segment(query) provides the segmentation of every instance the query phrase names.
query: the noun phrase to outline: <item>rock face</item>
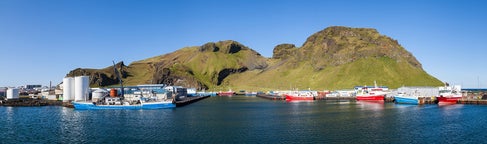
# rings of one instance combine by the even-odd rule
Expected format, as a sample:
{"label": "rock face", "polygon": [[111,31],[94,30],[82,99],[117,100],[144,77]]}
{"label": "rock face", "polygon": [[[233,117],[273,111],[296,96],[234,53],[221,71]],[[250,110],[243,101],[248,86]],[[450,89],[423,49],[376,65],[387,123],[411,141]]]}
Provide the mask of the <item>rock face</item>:
{"label": "rock face", "polygon": [[296,46],[293,44],[282,44],[275,46],[275,47],[273,51],[273,57],[271,58],[278,59],[285,59],[289,57],[294,56],[297,50]]}
{"label": "rock face", "polygon": [[[85,76],[89,76],[90,78],[90,85],[100,87],[112,85],[119,84],[119,80],[115,74],[114,75],[114,70],[113,66],[109,66],[109,67],[99,70],[93,69],[84,69],[78,68],[69,72],[66,76],[66,77]],[[125,66],[123,62],[120,62],[115,65],[117,68],[117,72],[118,70],[121,78],[122,76],[122,79],[126,78],[130,75],[128,75],[127,66]]]}
{"label": "rock face", "polygon": [[248,50],[250,49],[246,47],[239,43],[235,41],[227,40],[229,41],[221,41],[217,43],[210,42],[203,45],[199,47],[199,51],[201,52],[205,52],[209,51],[214,52],[220,52],[224,53],[229,54],[237,53],[242,50]]}
{"label": "rock face", "polygon": [[376,29],[362,28],[353,28],[337,26],[335,27],[330,27],[314,34],[307,39],[300,50],[304,54],[302,59],[311,60],[318,65],[317,67],[335,66],[350,63],[362,58],[375,57],[388,57],[400,61],[406,61],[415,67],[422,68],[421,64],[416,60],[414,56],[399,45],[397,41],[385,36],[379,34]]}
{"label": "rock face", "polygon": [[[441,85],[442,82],[424,72],[421,65],[414,56],[402,47],[396,40],[380,34],[377,30],[368,28],[353,28],[337,26],[327,28],[308,37],[300,48],[293,44],[281,44],[274,47],[272,58],[264,58],[257,52],[235,41],[230,40],[215,42],[211,42],[198,46],[183,48],[174,52],[134,62],[127,66],[122,63],[117,64],[123,80],[126,85],[155,84],[177,85],[196,88],[200,90],[205,89],[221,90],[228,87],[257,89],[261,88],[276,89],[292,86],[300,88],[330,89],[337,88],[348,88],[376,80],[383,85],[388,85],[393,88],[405,85],[427,85],[432,86]],[[73,76],[86,75],[90,76],[90,86],[106,86],[118,84],[118,78],[114,75],[112,66],[102,69],[76,69],[68,73],[67,76]]]}

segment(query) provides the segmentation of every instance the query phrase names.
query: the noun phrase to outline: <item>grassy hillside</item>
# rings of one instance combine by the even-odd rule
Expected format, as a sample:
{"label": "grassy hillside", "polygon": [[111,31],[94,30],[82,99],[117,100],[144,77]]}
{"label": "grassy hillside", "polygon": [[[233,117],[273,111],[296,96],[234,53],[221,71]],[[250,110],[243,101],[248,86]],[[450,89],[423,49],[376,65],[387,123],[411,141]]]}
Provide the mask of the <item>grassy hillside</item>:
{"label": "grassy hillside", "polygon": [[384,57],[379,58],[371,58],[361,59],[351,63],[343,65],[328,67],[320,71],[314,70],[312,66],[308,64],[303,64],[296,68],[292,69],[286,69],[287,66],[283,66],[278,68],[262,72],[256,71],[235,75],[229,78],[230,87],[241,89],[266,89],[264,90],[297,88],[301,89],[330,90],[347,89],[351,89],[355,86],[373,85],[375,80],[380,85],[385,85],[391,88],[397,88],[404,85],[407,86],[438,86],[442,85],[441,81],[429,75],[422,70],[412,66],[405,62],[398,62],[390,58]]}

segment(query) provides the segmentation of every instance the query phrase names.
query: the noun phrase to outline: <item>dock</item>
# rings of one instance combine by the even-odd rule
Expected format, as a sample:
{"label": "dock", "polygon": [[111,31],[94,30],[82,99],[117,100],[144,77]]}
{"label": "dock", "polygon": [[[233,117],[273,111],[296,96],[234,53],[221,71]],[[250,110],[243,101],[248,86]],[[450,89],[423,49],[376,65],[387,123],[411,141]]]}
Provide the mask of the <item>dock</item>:
{"label": "dock", "polygon": [[278,96],[266,94],[258,94],[255,96],[262,98],[272,100],[285,100],[285,97],[281,96]]}
{"label": "dock", "polygon": [[467,104],[482,105],[487,105],[487,100],[483,99],[461,99],[457,101],[457,104]]}
{"label": "dock", "polygon": [[62,101],[52,100],[41,99],[23,98],[18,98],[20,99],[2,100],[0,102],[0,106],[27,106],[25,107],[32,106],[62,106],[63,104],[63,102]]}
{"label": "dock", "polygon": [[187,105],[203,99],[210,97],[211,96],[193,96],[191,97],[186,97],[181,100],[175,101],[174,100],[174,104],[176,104],[176,107],[179,107]]}

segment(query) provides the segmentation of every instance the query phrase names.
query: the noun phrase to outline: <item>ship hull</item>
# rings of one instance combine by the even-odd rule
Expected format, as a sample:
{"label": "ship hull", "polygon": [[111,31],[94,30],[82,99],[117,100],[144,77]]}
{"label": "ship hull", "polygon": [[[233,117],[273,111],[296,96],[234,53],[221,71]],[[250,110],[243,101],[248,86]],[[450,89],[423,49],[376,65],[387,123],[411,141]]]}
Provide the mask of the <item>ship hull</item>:
{"label": "ship hull", "polygon": [[419,102],[418,98],[414,97],[406,97],[398,96],[394,96],[395,103],[404,104],[417,104],[415,105],[419,104]]}
{"label": "ship hull", "polygon": [[285,98],[286,96],[286,101],[302,100],[310,101],[308,100],[314,100],[314,97],[310,96],[299,96],[287,95],[286,93]]}
{"label": "ship hull", "polygon": [[355,98],[359,101],[384,101],[384,95],[375,95],[371,96],[358,96]]}
{"label": "ship hull", "polygon": [[95,105],[94,103],[90,102],[72,102],[73,105],[75,109],[82,110],[93,110],[104,109],[125,110],[123,109],[131,110],[150,109],[157,109],[174,108],[175,106],[176,105],[169,101],[167,102],[153,102],[140,104],[134,105]]}
{"label": "ship hull", "polygon": [[221,96],[232,96],[236,93],[232,92],[220,92],[216,95]]}
{"label": "ship hull", "polygon": [[457,102],[461,97],[438,97],[438,102],[444,104],[456,104]]}

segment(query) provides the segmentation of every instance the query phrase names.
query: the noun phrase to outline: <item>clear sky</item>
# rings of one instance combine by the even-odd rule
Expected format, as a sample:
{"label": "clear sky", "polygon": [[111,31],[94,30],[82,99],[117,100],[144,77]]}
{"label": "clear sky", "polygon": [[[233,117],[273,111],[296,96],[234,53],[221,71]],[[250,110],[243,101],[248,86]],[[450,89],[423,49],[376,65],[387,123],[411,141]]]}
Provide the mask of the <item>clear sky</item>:
{"label": "clear sky", "polygon": [[37,84],[48,85],[50,80],[57,85],[69,71],[78,68],[103,68],[111,65],[113,60],[128,63],[172,52],[187,46],[198,46],[208,42],[227,40],[235,40],[253,49],[267,57],[271,57],[274,46],[283,43],[290,43],[301,46],[307,37],[330,26],[341,26],[375,28],[382,34],[389,36],[396,40],[419,60],[427,72],[441,80],[471,88],[487,87],[487,2],[479,0],[466,1],[460,0],[353,0],[233,0],[229,1],[207,0],[59,0],[0,0],[0,86],[18,86],[28,84]]}

